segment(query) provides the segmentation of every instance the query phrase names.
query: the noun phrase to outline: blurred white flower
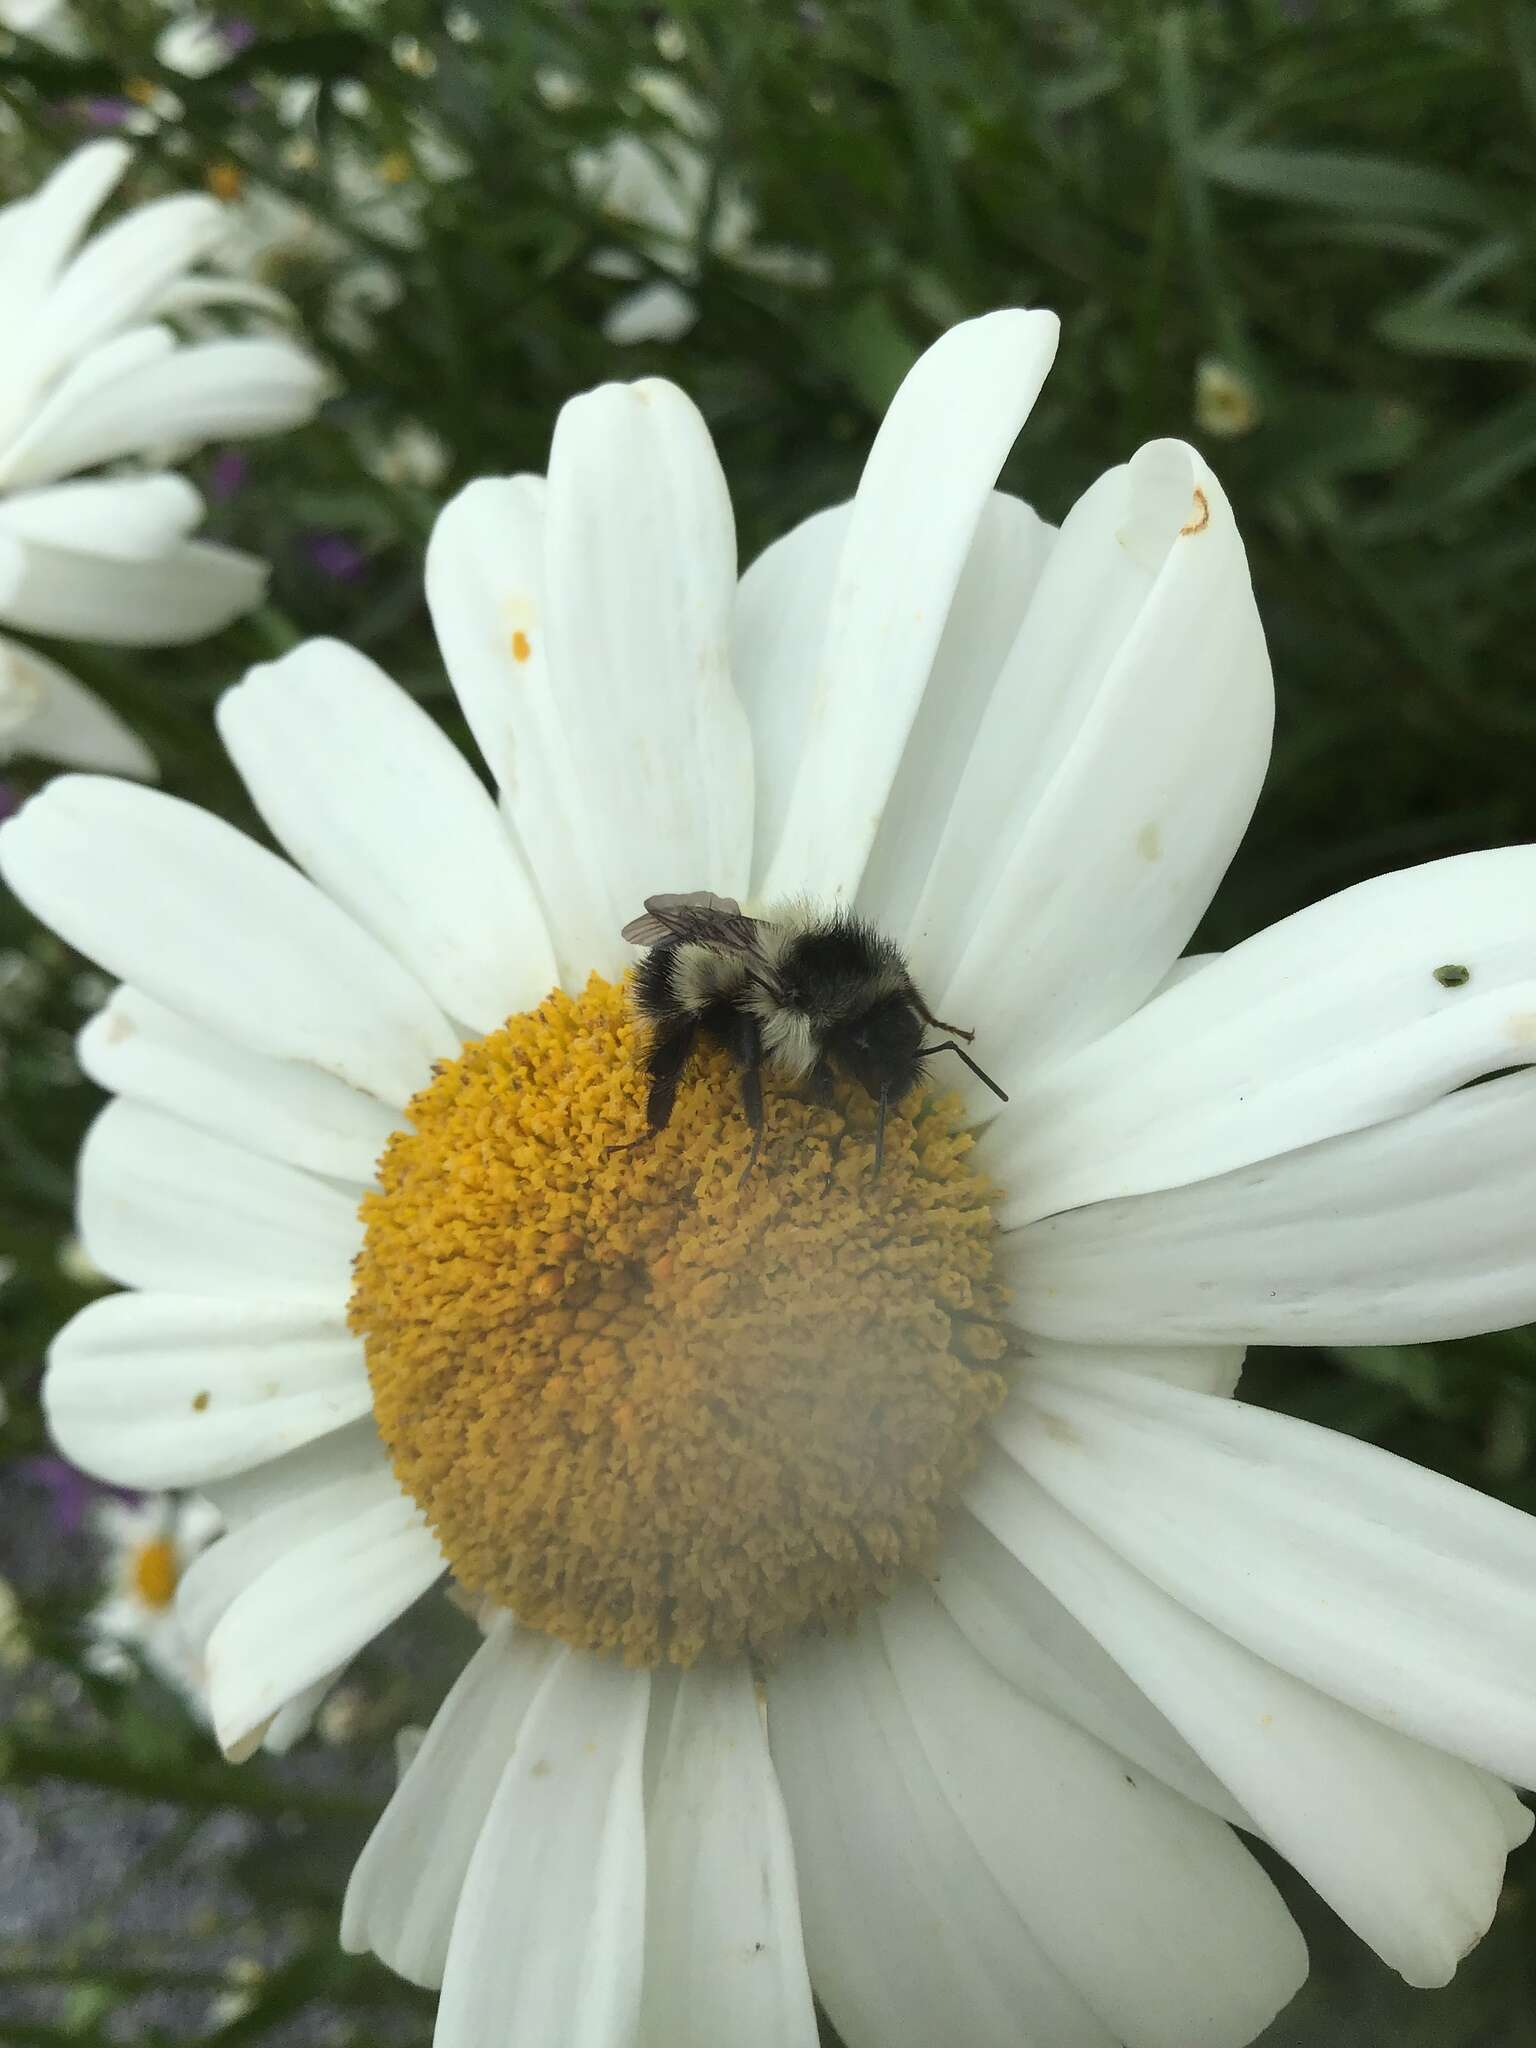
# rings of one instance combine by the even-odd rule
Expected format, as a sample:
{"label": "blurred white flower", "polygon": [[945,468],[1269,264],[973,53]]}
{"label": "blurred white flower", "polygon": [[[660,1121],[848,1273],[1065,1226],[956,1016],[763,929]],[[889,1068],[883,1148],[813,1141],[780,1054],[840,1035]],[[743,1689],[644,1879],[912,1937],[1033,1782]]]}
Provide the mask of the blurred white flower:
{"label": "blurred white flower", "polygon": [[[326,379],[315,360],[286,337],[271,333],[179,341],[166,316],[243,303],[276,312],[282,303],[197,269],[224,231],[226,210],[205,194],[177,194],[142,205],[86,241],[88,223],[127,169],[129,148],[115,139],[92,142],[71,154],[34,194],[0,210],[0,298],[7,314],[0,335],[0,624],[24,633],[124,646],[180,645],[216,631],[260,600],[267,573],[259,558],[191,538],[205,511],[197,490],[164,465],[211,439],[279,433],[314,414]],[[17,752],[138,775],[155,772],[142,740],[64,668],[23,642],[0,635],[0,761]]]}
{"label": "blurred white flower", "polygon": [[[822,289],[831,275],[825,258],[814,252],[758,243],[756,210],[733,179],[723,177],[713,192],[710,153],[716,126],[712,112],[674,75],[654,71],[637,74],[632,83],[641,100],[669,126],[621,133],[598,146],[577,151],[570,162],[578,190],[615,223],[631,231],[648,260],[669,274],[671,279],[650,279],[614,303],[603,323],[605,338],[618,345],[679,338],[698,316],[690,287],[697,273],[700,238],[707,232],[710,253],[737,269],[794,287]],[[580,83],[559,72],[545,72],[535,81],[542,98],[556,111],[582,98]],[[629,250],[600,251],[592,264],[602,275],[639,277],[642,268]]]}
{"label": "blurred white flower", "polygon": [[441,438],[417,420],[403,420],[387,434],[367,444],[363,452],[364,463],[370,474],[385,485],[431,490],[441,482],[449,466],[449,450]]}
{"label": "blurred white flower", "polygon": [[297,270],[317,270],[326,274],[319,315],[319,325],[327,337],[358,352],[374,345],[376,315],[398,302],[403,288],[395,268],[381,258],[363,257],[351,241],[313,211],[269,187],[252,186],[227,211],[227,228],[212,259],[234,278],[244,280],[253,288],[267,292],[290,281]]}
{"label": "blurred white flower", "polygon": [[551,111],[562,112],[582,103],[587,97],[586,88],[578,78],[557,66],[541,66],[534,72],[534,86],[541,100]]}
{"label": "blurred white flower", "polygon": [[[346,221],[348,233],[302,202],[266,186],[248,186],[230,211],[230,225],[213,259],[232,274],[267,287],[285,282],[284,273],[301,266],[323,267],[327,273],[319,318],[320,330],[337,343],[358,353],[375,345],[377,315],[400,301],[404,285],[388,251],[416,249],[424,238],[423,217],[430,186],[466,175],[469,161],[434,122],[412,119],[408,145],[380,152],[355,134],[340,134],[321,153],[311,129],[321,90],[317,80],[303,78],[286,80],[274,98],[279,121],[293,130],[278,152],[287,169],[301,174],[328,173],[330,217]],[[368,109],[366,88],[345,79],[332,92],[337,108],[355,114]]]}
{"label": "blurred white flower", "polygon": [[1237,438],[1247,434],[1260,422],[1262,410],[1258,394],[1251,381],[1227,363],[1213,357],[1204,357],[1196,370],[1194,408],[1196,423],[1202,431],[1218,438]]}
{"label": "blurred white flower", "polygon": [[221,68],[243,44],[249,33],[241,34],[239,26],[207,13],[193,11],[172,22],[162,33],[156,43],[156,58],[161,65],[185,77],[202,78]]}
{"label": "blurred white flower", "polygon": [[31,38],[61,52],[72,52],[79,48],[81,39],[78,19],[67,0],[0,0],[0,27]]}
{"label": "blurred white flower", "polygon": [[424,78],[433,75],[439,66],[434,52],[414,36],[403,34],[395,37],[391,46],[391,56],[397,67],[413,75]]}
{"label": "blurred white flower", "polygon": [[216,1510],[201,1497],[155,1494],[133,1503],[107,1498],[97,1503],[92,1513],[92,1527],[105,1548],[105,1595],[86,1619],[88,1667],[107,1676],[127,1678],[142,1664],[186,1701],[201,1720],[208,1716],[202,1693],[201,1657],[177,1616],[176,1597],[186,1570],[221,1531],[222,1521]]}

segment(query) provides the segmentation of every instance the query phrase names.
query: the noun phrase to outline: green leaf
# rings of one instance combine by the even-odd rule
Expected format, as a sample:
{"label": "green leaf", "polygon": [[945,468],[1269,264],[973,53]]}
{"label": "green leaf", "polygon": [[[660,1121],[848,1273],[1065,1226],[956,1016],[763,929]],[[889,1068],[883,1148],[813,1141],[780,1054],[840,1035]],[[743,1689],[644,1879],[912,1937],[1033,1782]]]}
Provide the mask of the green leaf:
{"label": "green leaf", "polygon": [[1514,317],[1473,308],[1434,306],[1416,300],[1387,310],[1373,321],[1373,332],[1390,346],[1415,354],[1490,360],[1536,362],[1536,332]]}
{"label": "green leaf", "polygon": [[1330,211],[1395,219],[1486,223],[1496,209],[1481,189],[1461,175],[1397,159],[1355,153],[1297,149],[1267,144],[1234,147],[1208,144],[1200,152],[1201,165],[1209,179],[1230,189]]}

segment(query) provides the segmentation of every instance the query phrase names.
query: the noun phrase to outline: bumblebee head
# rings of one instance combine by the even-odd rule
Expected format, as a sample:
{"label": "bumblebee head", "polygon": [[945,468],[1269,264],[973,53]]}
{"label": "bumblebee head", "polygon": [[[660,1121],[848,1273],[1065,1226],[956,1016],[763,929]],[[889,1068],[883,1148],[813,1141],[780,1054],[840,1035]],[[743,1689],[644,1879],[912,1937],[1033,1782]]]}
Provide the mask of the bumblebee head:
{"label": "bumblebee head", "polygon": [[894,993],[844,1021],[828,1034],[827,1049],[836,1064],[877,1100],[883,1093],[892,1103],[901,1101],[915,1087],[921,1072],[920,1050],[924,1026],[909,1000]]}

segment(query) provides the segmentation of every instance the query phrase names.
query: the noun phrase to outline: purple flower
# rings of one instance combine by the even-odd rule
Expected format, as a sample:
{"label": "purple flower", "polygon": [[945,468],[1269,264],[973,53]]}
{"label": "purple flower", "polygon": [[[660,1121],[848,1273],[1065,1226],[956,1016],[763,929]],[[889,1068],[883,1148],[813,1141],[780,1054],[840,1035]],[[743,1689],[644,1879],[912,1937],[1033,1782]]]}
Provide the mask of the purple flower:
{"label": "purple flower", "polygon": [[332,531],[311,533],[304,541],[304,551],[309,561],[321,574],[334,581],[349,582],[359,580],[366,568],[366,556],[353,540],[344,534]]}
{"label": "purple flower", "polygon": [[219,452],[213,459],[208,478],[208,494],[214,502],[225,503],[237,496],[247,480],[249,465],[248,458],[238,450],[226,449]]}
{"label": "purple flower", "polygon": [[220,23],[219,32],[230,54],[235,54],[251,46],[256,39],[256,29],[250,21],[243,17],[232,17]]}
{"label": "purple flower", "polygon": [[122,126],[134,111],[134,103],[125,97],[90,97],[76,103],[80,118],[93,127],[109,128]]}
{"label": "purple flower", "polygon": [[36,1456],[19,1460],[13,1469],[23,1479],[43,1491],[48,1497],[48,1514],[60,1537],[73,1537],[82,1530],[93,1502],[105,1494],[131,1503],[141,1497],[126,1489],[99,1485],[66,1461],[52,1456]]}

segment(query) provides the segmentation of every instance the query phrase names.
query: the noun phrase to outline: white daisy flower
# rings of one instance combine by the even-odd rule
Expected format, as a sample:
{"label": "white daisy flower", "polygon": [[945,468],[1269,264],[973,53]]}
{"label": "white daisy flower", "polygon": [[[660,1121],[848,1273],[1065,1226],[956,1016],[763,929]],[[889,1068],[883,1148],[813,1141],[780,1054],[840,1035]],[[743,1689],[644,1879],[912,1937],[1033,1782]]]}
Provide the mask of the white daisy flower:
{"label": "white daisy flower", "polygon": [[78,53],[85,45],[78,16],[68,0],[0,0],[0,27],[26,36],[65,54]]}
{"label": "white daisy flower", "polygon": [[201,79],[222,68],[240,48],[242,39],[238,28],[210,13],[194,11],[179,16],[163,29],[155,44],[156,60],[160,65],[185,77]]}
{"label": "white daisy flower", "polygon": [[[622,132],[600,145],[575,152],[570,163],[578,189],[613,221],[635,232],[651,261],[672,275],[643,282],[616,301],[603,321],[604,337],[617,345],[676,340],[691,329],[699,313],[691,287],[712,184],[710,153],[715,125],[712,113],[673,74],[651,71],[638,74],[633,83],[640,98],[669,124],[664,132]],[[717,258],[756,275],[807,288],[824,287],[830,274],[825,259],[812,252],[759,244],[757,211],[734,180],[726,178],[714,195],[709,244]],[[640,278],[641,266],[629,249],[599,251],[593,269],[622,280]],[[539,88],[547,103],[559,107],[558,88],[575,84],[559,73],[545,73]]]}
{"label": "white daisy flower", "polygon": [[[125,985],[83,1035],[82,1062],[115,1095],[83,1150],[80,1228],[93,1258],[133,1290],[86,1307],[53,1347],[46,1407],[68,1454],[122,1483],[209,1486],[232,1526],[183,1587],[221,1741],[236,1753],[449,1571],[487,1630],[371,1838],[348,1891],[342,1938],[442,1993],[438,2041],[812,2048],[812,1986],[851,2048],[1015,2048],[1023,2022],[1054,2048],[1218,2048],[1257,2036],[1305,1974],[1302,1938],[1237,1831],[1267,1838],[1406,1979],[1439,1985],[1488,1924],[1536,1767],[1536,1523],[1354,1440],[1231,1399],[1244,1344],[1431,1340],[1536,1314],[1531,1205],[1536,1047],[1536,848],[1473,855],[1366,882],[1205,963],[1179,960],[1250,817],[1269,754],[1272,682],[1241,543],[1220,485],[1190,447],[1155,442],[1094,485],[1057,532],[992,484],[1054,355],[1054,318],[1012,311],[959,326],[921,358],[890,407],[855,498],[796,527],[737,580],[731,504],[704,422],[669,383],[603,387],[561,412],[547,474],[474,483],[441,516],[426,588],[448,671],[501,799],[364,656],[321,641],[254,672],[223,701],[219,725],[256,805],[295,866],[185,803],[112,780],[61,779],[0,833],[0,867],[26,903]],[[1011,1095],[926,1096],[892,1113],[876,1178],[870,1098],[840,1082],[825,1105],[776,1089],[754,1174],[732,1061],[697,1062],[664,1133],[645,1145],[645,1086],[619,928],[652,892],[699,886],[765,906],[802,892],[869,917]]]}
{"label": "white daisy flower", "polygon": [[178,1615],[175,1598],[186,1571],[222,1530],[221,1517],[206,1499],[159,1494],[131,1502],[102,1498],[91,1509],[91,1526],[104,1551],[106,1594],[86,1618],[86,1662],[92,1669],[120,1679],[134,1676],[141,1663],[184,1700],[200,1718],[206,1718],[201,1656]]}
{"label": "white daisy flower", "polygon": [[[0,210],[0,289],[7,311],[0,337],[0,625],[16,632],[127,646],[179,645],[217,630],[261,599],[267,568],[253,556],[191,538],[205,510],[196,489],[164,464],[206,440],[280,432],[311,416],[324,393],[321,367],[289,340],[274,335],[220,336],[181,346],[165,317],[240,297],[227,283],[195,270],[223,232],[224,210],[207,195],[177,194],[139,207],[82,243],[92,217],[124,173],[130,152],[120,140],[100,140],[74,151],[32,196]],[[0,761],[17,752],[132,774],[151,774],[155,765],[143,742],[66,670],[22,641],[0,633]],[[129,460],[148,465],[129,472],[81,476]]]}

